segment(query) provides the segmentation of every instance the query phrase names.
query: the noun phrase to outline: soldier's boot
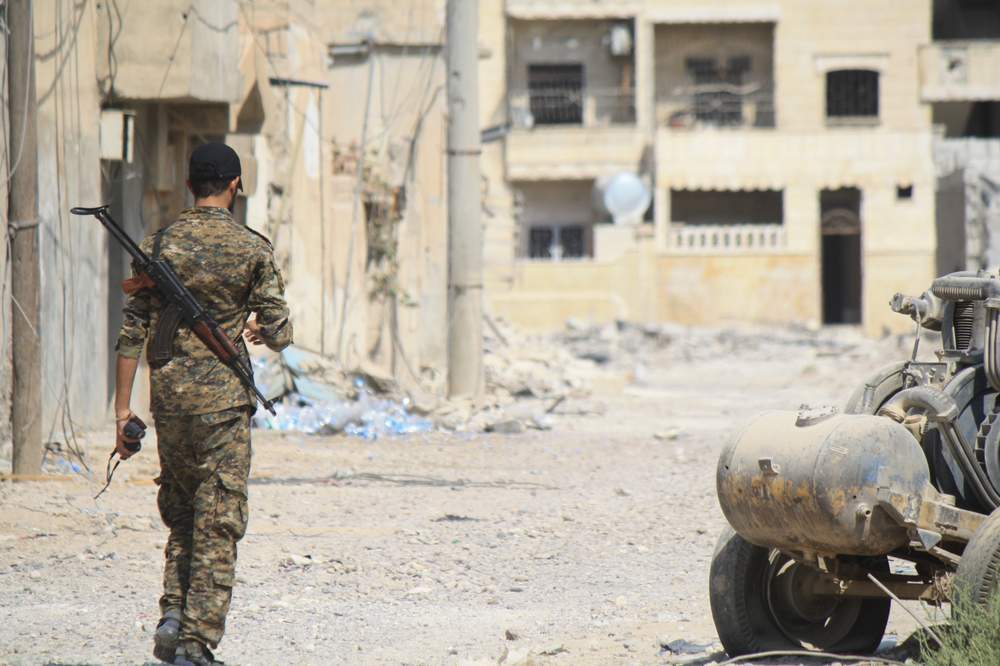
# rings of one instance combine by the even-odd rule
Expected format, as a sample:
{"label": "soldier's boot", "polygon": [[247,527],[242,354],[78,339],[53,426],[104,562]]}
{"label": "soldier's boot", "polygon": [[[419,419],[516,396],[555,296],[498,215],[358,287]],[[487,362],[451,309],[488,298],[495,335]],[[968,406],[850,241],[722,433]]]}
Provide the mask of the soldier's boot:
{"label": "soldier's boot", "polygon": [[215,660],[214,656],[208,648],[197,641],[185,640],[178,644],[175,657],[173,662],[173,666],[224,666],[223,662]]}
{"label": "soldier's boot", "polygon": [[172,664],[174,660],[180,631],[181,615],[180,611],[170,610],[165,613],[158,625],[154,635],[154,648],[153,653],[156,658],[165,663]]}

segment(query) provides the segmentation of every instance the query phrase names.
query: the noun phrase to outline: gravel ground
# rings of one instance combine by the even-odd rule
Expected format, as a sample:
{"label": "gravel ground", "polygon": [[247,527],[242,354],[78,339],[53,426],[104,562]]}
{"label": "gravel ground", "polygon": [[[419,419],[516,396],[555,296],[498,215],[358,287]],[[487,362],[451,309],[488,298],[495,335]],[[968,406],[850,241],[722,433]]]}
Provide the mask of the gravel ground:
{"label": "gravel ground", "polygon": [[[665,664],[672,658],[660,643],[682,638],[715,653],[719,648],[708,606],[707,573],[715,540],[724,523],[714,495],[714,468],[720,447],[744,419],[766,408],[797,408],[800,403],[839,405],[871,369],[907,353],[907,340],[866,341],[847,331],[800,332],[785,330],[706,334],[614,361],[592,400],[561,403],[553,430],[511,435],[444,433],[376,441],[255,432],[250,527],[240,550],[238,579],[228,631],[217,654],[231,664]],[[0,664],[133,664],[150,662],[164,533],[155,510],[155,441],[121,468],[110,491],[95,503],[96,481],[0,482]],[[87,434],[89,458],[102,466],[111,431]],[[914,624],[896,611],[889,629],[903,639]],[[572,414],[597,402],[604,413]]]}

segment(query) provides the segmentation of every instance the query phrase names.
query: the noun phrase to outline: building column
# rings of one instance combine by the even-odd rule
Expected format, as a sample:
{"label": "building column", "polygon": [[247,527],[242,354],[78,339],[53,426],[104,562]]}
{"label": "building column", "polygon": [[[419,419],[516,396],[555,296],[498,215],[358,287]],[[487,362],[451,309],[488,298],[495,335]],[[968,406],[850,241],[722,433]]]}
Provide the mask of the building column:
{"label": "building column", "polygon": [[636,83],[635,96],[637,127],[642,131],[647,132],[652,139],[655,124],[653,115],[655,94],[654,53],[654,27],[652,22],[640,15],[635,18],[635,30],[634,58],[636,73],[635,79]]}

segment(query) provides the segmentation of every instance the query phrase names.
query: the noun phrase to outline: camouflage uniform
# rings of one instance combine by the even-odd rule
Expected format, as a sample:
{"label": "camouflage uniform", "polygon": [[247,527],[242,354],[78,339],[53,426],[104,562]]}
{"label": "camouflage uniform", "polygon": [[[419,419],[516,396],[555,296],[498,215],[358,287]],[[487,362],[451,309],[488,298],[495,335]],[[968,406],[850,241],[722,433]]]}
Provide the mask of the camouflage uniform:
{"label": "camouflage uniform", "polygon": [[[162,364],[151,362],[151,401],[156,427],[161,470],[157,502],[162,519],[170,531],[165,550],[164,591],[160,601],[161,612],[180,611],[182,615],[180,638],[216,647],[223,634],[235,577],[236,545],[245,533],[248,518],[247,485],[251,459],[250,416],[256,401],[234,374],[205,347],[190,330],[181,325],[173,341],[170,360]],[[242,335],[248,315],[255,312],[263,340],[272,348],[282,348],[291,343],[292,330],[283,293],[284,286],[269,243],[260,235],[234,222],[227,209],[200,206],[183,211],[175,223],[141,243],[144,251],[168,260],[187,287],[237,345],[244,359],[248,356]],[[144,290],[129,297],[117,348],[120,355],[136,358],[141,354],[151,330],[155,330],[164,307],[154,291]]]}

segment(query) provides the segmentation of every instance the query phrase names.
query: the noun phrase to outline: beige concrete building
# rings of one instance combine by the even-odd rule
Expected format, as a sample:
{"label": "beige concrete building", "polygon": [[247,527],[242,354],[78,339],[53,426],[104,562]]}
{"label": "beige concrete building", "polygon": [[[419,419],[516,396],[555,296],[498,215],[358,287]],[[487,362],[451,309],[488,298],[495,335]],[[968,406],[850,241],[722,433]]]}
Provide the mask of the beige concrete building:
{"label": "beige concrete building", "polygon": [[[490,192],[510,190],[513,214],[488,220],[488,238],[512,240],[488,246],[488,300],[491,310],[531,328],[558,328],[569,315],[603,321],[619,317],[698,324],[741,321],[861,324],[871,334],[907,325],[885,306],[895,290],[921,291],[936,270],[934,115],[927,94],[947,94],[947,87],[929,83],[941,46],[932,40],[932,1],[897,2],[890,0],[804,3],[796,0],[721,0],[704,4],[679,0],[631,0],[624,2],[510,0],[482,19],[488,67],[506,71],[506,89],[496,90],[496,79],[483,79],[484,123],[511,121],[513,126],[491,170]],[[608,179],[622,172],[634,174],[649,187],[654,202],[645,212],[617,222],[595,199],[628,198],[629,191],[601,189]],[[969,55],[978,85],[989,86],[990,48],[978,44]]]}
{"label": "beige concrete building", "polygon": [[[199,143],[225,140],[240,152],[244,171],[244,191],[236,205],[236,217],[272,238],[286,281],[299,345],[338,357],[346,367],[366,367],[411,382],[435,382],[444,358],[446,212],[444,183],[443,4],[436,1],[411,3],[404,14],[390,3],[356,2],[319,3],[312,0],[164,0],[151,3],[53,1],[35,4],[42,299],[43,425],[45,436],[62,441],[71,427],[105,423],[113,391],[114,341],[124,299],[119,286],[129,269],[127,258],[93,219],[70,217],[69,207],[110,202],[113,216],[137,239],[166,225],[192,201],[185,184],[188,155]],[[0,360],[0,443],[9,437],[10,323],[17,309],[10,297],[7,251],[0,253],[0,327],[5,353]],[[5,144],[0,154],[0,173],[7,175],[16,164],[16,148]],[[5,140],[8,103],[1,99]],[[6,200],[6,178],[0,178],[0,192]],[[146,414],[139,388],[137,409]]]}

